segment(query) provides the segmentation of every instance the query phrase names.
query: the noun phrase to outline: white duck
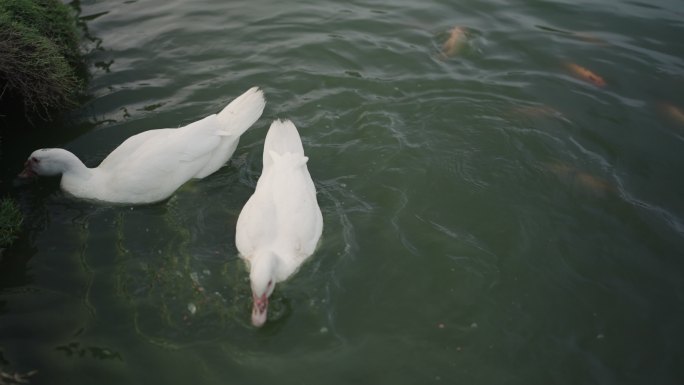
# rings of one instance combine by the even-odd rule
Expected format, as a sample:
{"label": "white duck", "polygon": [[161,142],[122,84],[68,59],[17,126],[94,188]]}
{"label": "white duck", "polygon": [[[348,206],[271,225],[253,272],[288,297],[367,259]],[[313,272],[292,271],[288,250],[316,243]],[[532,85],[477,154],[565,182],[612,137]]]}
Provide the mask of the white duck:
{"label": "white duck", "polygon": [[270,127],[265,140],[263,158],[263,168],[254,193],[246,203],[239,216],[236,229],[236,245],[249,270],[253,301],[252,324],[257,327],[263,326],[267,318],[268,299],[277,283],[287,279],[297,271],[299,267],[314,251],[322,232],[323,223],[322,214],[317,202],[315,187],[306,166],[308,159],[304,154],[302,143],[296,128],[290,120],[282,121],[276,120]]}
{"label": "white duck", "polygon": [[113,151],[96,168],[87,168],[72,152],[57,148],[35,150],[26,162],[20,177],[61,175],[61,188],[75,197],[115,203],[136,204],[152,203],[166,199],[178,188],[190,179],[206,177],[216,171],[229,160],[236,148],[240,137],[262,114],[265,104],[263,93],[259,88],[253,87],[227,105],[222,111],[176,129],[156,129],[143,132],[129,138]]}

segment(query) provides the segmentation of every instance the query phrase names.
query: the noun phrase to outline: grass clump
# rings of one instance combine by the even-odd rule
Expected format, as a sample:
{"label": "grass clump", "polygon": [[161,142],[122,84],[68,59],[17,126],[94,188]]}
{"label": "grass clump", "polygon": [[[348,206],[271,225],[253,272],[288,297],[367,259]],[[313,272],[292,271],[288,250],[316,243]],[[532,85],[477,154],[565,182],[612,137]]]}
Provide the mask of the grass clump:
{"label": "grass clump", "polygon": [[9,198],[2,198],[0,201],[0,253],[16,239],[21,227],[23,221],[23,217],[15,201]]}
{"label": "grass clump", "polygon": [[30,122],[34,116],[48,121],[54,114],[76,106],[78,96],[83,89],[84,66],[79,47],[79,32],[75,18],[70,8],[57,0],[1,0],[0,5],[0,81],[0,103],[13,107],[4,114],[15,114],[18,106]]}

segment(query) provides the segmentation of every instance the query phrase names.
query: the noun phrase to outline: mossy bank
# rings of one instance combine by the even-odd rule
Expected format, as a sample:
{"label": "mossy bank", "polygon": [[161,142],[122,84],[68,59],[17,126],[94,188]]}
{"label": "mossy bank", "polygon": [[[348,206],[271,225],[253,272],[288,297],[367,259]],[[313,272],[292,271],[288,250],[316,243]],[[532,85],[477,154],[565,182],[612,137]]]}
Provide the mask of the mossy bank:
{"label": "mossy bank", "polygon": [[80,34],[75,15],[71,8],[57,0],[2,0],[0,4],[0,80],[0,119],[13,121],[24,120],[31,122],[51,120],[77,105],[78,97],[83,90],[86,78],[82,56],[79,47]]}

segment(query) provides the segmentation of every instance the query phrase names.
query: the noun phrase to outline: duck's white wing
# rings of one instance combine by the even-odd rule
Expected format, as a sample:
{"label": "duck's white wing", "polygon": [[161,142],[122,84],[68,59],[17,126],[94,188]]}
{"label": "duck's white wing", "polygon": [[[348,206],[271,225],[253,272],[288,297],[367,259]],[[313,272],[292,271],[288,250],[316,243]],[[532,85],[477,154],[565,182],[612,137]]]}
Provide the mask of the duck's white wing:
{"label": "duck's white wing", "polygon": [[259,248],[271,250],[279,257],[283,268],[278,273],[280,280],[295,272],[301,263],[313,253],[322,231],[322,216],[316,198],[315,189],[305,165],[305,158],[298,156],[298,165],[287,164],[272,166],[260,177],[256,190],[243,209],[238,220],[236,235],[236,244],[243,257],[247,259]]}
{"label": "duck's white wing", "polygon": [[[236,245],[241,255],[241,257],[249,261],[254,255],[255,251],[260,247],[268,247],[277,238],[277,231],[276,222],[273,220],[275,215],[275,206],[267,191],[258,188],[244,206],[238,218],[236,229]],[[260,178],[258,185],[262,182]]]}
{"label": "duck's white wing", "polygon": [[155,129],[142,132],[127,139],[107,156],[98,167],[108,170],[123,166],[132,168],[136,163],[140,168],[142,161],[159,161],[163,163],[175,157],[180,160],[191,161],[203,156],[217,147],[222,134],[217,124],[216,115],[210,116],[177,129]]}
{"label": "duck's white wing", "polygon": [[204,166],[221,141],[221,136],[217,133],[216,116],[212,115],[199,121],[178,129],[163,129],[147,131],[137,135],[126,141],[109,155],[98,168],[108,176],[108,188],[118,193],[141,197],[146,196],[152,197],[171,193],[181,185],[196,175]]}
{"label": "duck's white wing", "polygon": [[[280,246],[284,251],[292,247],[291,254],[293,263],[299,264],[314,252],[317,243],[322,231],[322,215],[317,202],[315,188],[305,164],[301,164],[286,173],[281,173],[275,177],[278,188],[272,189],[272,195],[276,209],[277,226],[281,230],[279,236]],[[274,171],[278,170],[277,166]]]}
{"label": "duck's white wing", "polygon": [[151,130],[145,131],[128,138],[110,153],[100,164],[97,168],[104,169],[111,169],[115,167],[119,164],[128,161],[131,154],[135,153],[149,141],[152,143],[163,141],[171,129],[155,129]]}

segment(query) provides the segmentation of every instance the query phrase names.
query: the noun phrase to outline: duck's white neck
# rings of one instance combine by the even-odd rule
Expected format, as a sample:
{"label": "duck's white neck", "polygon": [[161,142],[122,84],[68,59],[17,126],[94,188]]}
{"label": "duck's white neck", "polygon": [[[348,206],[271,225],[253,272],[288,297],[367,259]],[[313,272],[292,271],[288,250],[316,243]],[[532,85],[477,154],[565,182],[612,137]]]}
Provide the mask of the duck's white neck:
{"label": "duck's white neck", "polygon": [[84,194],[82,190],[89,190],[88,183],[93,177],[95,169],[88,168],[79,158],[69,151],[61,149],[52,149],[53,152],[50,157],[54,174],[62,173],[61,184],[63,189],[77,196],[86,196],[89,194]]}
{"label": "duck's white neck", "polygon": [[260,296],[264,294],[268,296],[270,295],[275,285],[277,267],[278,265],[278,259],[276,255],[270,251],[265,251],[256,253],[250,265],[250,278],[253,294]]}
{"label": "duck's white neck", "polygon": [[70,152],[66,150],[62,149],[53,149],[54,154],[53,158],[55,162],[62,170],[62,174],[70,173],[79,174],[83,173],[87,173],[89,169],[83,163],[77,156]]}

